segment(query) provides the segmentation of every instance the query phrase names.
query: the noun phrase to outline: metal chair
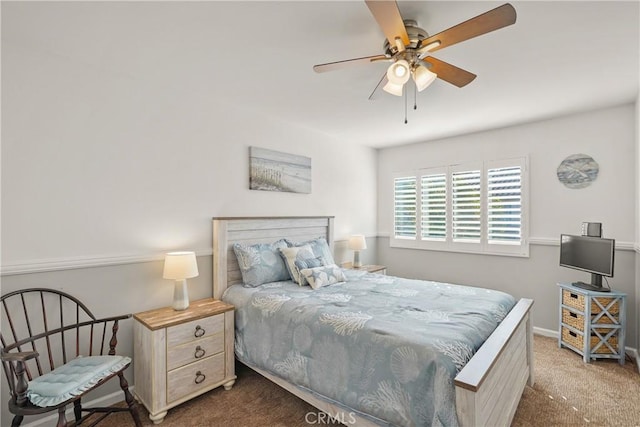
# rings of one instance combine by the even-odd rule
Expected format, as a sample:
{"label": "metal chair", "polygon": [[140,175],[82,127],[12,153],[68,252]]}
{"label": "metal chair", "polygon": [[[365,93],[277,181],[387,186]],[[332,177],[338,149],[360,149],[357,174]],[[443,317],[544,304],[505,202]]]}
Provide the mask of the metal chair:
{"label": "metal chair", "polygon": [[[68,405],[73,404],[75,425],[79,425],[94,414],[99,413],[92,421],[92,426],[101,421],[112,412],[129,411],[136,426],[141,426],[136,403],[128,388],[123,372],[130,364],[131,358],[116,355],[117,335],[119,321],[130,318],[131,314],[101,319],[97,319],[82,302],[67,293],[47,288],[32,288],[12,292],[0,297],[3,332],[0,332],[0,356],[10,391],[9,410],[14,416],[11,426],[19,426],[25,416],[58,411],[57,427],[67,426],[65,411]],[[86,393],[100,386],[115,376],[119,376],[119,382],[124,394],[127,407],[83,408],[81,400]],[[47,390],[55,394],[64,388],[68,388],[64,394],[56,396],[44,395]]]}

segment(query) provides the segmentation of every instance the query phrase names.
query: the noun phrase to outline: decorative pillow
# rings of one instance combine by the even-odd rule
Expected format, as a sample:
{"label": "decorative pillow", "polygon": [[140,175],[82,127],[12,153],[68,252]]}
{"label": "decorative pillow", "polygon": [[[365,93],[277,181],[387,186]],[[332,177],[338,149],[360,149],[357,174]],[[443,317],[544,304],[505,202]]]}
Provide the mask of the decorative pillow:
{"label": "decorative pillow", "polygon": [[238,243],[233,244],[233,248],[236,255],[244,283],[249,286],[255,287],[265,283],[280,281],[289,279],[290,275],[278,250],[287,247],[287,242],[283,239],[270,244],[257,244],[248,246]]}
{"label": "decorative pillow", "polygon": [[325,260],[325,265],[331,264],[335,264],[331,251],[326,239],[324,237],[321,237],[311,240],[305,242],[295,243],[289,240],[286,241],[290,247],[302,246],[307,245],[311,246],[312,251],[316,257],[323,257]]}
{"label": "decorative pillow", "polygon": [[299,270],[318,267],[322,266],[327,265],[325,260],[321,255],[319,257],[307,259],[299,259],[295,260],[295,267]]}
{"label": "decorative pillow", "polygon": [[305,245],[301,246],[297,246],[284,248],[279,249],[287,269],[293,281],[301,286],[307,285],[306,279],[302,276],[300,276],[299,271],[295,264],[297,261],[312,260],[317,258],[314,254],[310,245]]}
{"label": "decorative pillow", "polygon": [[305,277],[311,287],[315,290],[321,287],[330,285],[346,281],[346,277],[341,268],[334,264],[319,267],[304,269],[300,270],[301,276]]}

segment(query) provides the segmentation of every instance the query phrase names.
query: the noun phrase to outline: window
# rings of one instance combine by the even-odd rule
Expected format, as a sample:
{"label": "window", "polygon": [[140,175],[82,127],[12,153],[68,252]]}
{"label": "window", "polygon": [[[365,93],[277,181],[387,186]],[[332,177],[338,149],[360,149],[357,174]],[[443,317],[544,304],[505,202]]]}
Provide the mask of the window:
{"label": "window", "polygon": [[527,197],[526,177],[527,169],[527,158],[479,162],[426,169],[394,176],[394,231],[391,240],[391,246],[455,251],[528,256],[526,201]]}
{"label": "window", "polygon": [[426,175],[421,176],[421,235],[423,239],[431,239],[441,241],[446,240],[446,204],[447,200],[446,189],[446,174],[442,173]]}
{"label": "window", "polygon": [[394,182],[394,236],[399,239],[415,239],[416,235],[416,176],[411,177],[404,177],[396,178]]}

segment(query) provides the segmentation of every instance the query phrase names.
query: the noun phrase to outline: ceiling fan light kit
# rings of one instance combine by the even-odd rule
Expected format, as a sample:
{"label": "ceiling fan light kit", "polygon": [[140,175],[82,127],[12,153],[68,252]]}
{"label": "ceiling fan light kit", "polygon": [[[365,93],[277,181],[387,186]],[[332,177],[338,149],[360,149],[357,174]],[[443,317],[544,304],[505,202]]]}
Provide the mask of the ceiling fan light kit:
{"label": "ceiling fan light kit", "polygon": [[516,12],[512,5],[508,3],[470,19],[432,36],[418,26],[417,21],[408,19],[403,20],[396,1],[364,0],[373,16],[385,35],[386,39],[383,46],[384,51],[382,55],[378,55],[315,65],[314,70],[319,73],[337,69],[352,65],[385,61],[392,62],[369,99],[374,99],[375,92],[381,87],[386,92],[396,96],[403,96],[404,86],[412,76],[417,90],[421,92],[438,78],[460,88],[465,86],[475,79],[476,75],[467,71],[430,56],[430,53],[516,23]]}

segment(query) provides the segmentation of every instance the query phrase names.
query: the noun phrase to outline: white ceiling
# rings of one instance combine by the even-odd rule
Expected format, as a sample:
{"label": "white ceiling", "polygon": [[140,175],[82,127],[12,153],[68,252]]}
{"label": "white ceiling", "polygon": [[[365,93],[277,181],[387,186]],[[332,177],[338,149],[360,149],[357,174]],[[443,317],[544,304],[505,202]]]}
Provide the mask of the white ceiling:
{"label": "white ceiling", "polygon": [[[317,75],[311,68],[315,64],[382,53],[383,35],[363,1],[291,2],[235,2],[138,2],[134,3],[48,2],[13,4],[2,3],[3,41],[39,49],[114,72],[125,73],[158,85],[179,86],[183,91],[205,93],[222,102],[327,134],[346,142],[378,147],[424,141],[521,123],[592,109],[635,101],[638,95],[640,10],[638,1],[512,2],[518,14],[517,24],[433,53],[436,57],[479,75],[476,80],[463,89],[438,80],[418,96],[418,110],[412,111],[412,95],[409,100],[408,124],[404,124],[404,99],[383,93],[375,102],[367,99],[389,64],[377,63]],[[504,3],[488,1],[459,2],[401,1],[398,6],[404,19],[414,19],[432,35]]]}

